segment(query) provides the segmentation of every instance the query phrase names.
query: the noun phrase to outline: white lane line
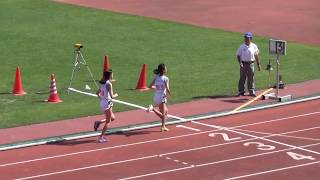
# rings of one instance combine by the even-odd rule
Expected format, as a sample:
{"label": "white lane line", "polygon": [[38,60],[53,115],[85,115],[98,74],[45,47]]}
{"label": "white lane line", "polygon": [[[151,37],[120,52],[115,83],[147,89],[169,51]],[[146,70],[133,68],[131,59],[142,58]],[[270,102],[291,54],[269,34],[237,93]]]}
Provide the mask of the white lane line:
{"label": "white lane line", "polygon": [[166,173],[177,171],[182,170],[193,168],[194,168],[194,165],[191,165],[186,167],[180,168],[172,169],[164,171],[157,172],[153,173],[146,174],[137,176],[124,178],[120,178],[119,180],[124,180],[133,179],[145,177],[150,176],[161,174]]}
{"label": "white lane line", "polygon": [[[292,145],[285,143],[280,142],[278,141],[267,139],[266,138],[253,135],[246,133],[239,132],[228,128],[226,127],[225,126],[224,130],[230,132],[237,133],[235,134],[240,134],[242,135],[251,137],[259,139],[270,142],[278,144],[289,147],[294,147],[292,148],[300,149],[300,150],[312,153],[319,155],[320,155],[320,152],[315,151],[307,149]],[[191,123],[199,124],[204,126],[216,128],[219,127],[219,128],[222,126],[218,126],[202,123],[196,121]]]}
{"label": "white lane line", "polygon": [[267,171],[258,172],[258,173],[249,174],[241,176],[233,177],[225,179],[223,180],[231,180],[244,178],[254,176],[270,173],[275,172],[291,169],[301,167],[307,166],[315,164],[319,164],[320,162],[320,161],[316,161],[316,162],[307,163],[293,166],[290,166],[282,168],[275,169]]}
{"label": "white lane line", "polygon": [[[297,149],[293,147],[290,148],[282,149],[281,150],[273,151],[262,153],[260,153],[252,155],[244,156],[230,159],[224,160],[213,162],[205,163],[197,165],[195,166],[197,167],[201,167],[205,166],[218,164],[222,163],[229,162],[237,160],[247,159],[249,158],[261,156],[270,154],[279,153],[277,152],[282,152],[290,150]],[[302,146],[298,146],[302,148],[303,148],[315,146],[320,145],[320,143],[315,143],[313,144],[306,145]]]}
{"label": "white lane line", "polygon": [[[176,163],[178,163],[183,165],[187,165],[190,163],[184,162],[182,161],[177,159],[173,159],[169,157],[165,157],[166,160],[172,160]],[[160,158],[164,156],[160,155],[159,155]]]}
{"label": "white lane line", "polygon": [[192,128],[187,126],[181,125],[177,125],[176,127],[180,128],[184,128],[189,130],[198,131],[196,132],[202,131],[200,129]]}
{"label": "white lane line", "polygon": [[[276,136],[285,137],[297,139],[309,140],[316,141],[320,141],[320,139],[305,137],[298,136],[284,135],[277,133],[271,133],[256,131],[249,130],[239,129],[234,129],[234,130],[246,132],[261,134],[266,135],[272,135]],[[319,129],[320,127],[319,125],[318,127],[309,128],[312,129]]]}
{"label": "white lane line", "polygon": [[27,163],[39,161],[51,159],[64,157],[82,154],[90,153],[94,152],[107,150],[112,149],[120,148],[138,145],[150,143],[175,139],[191,136],[195,136],[197,135],[209,133],[217,131],[218,130],[212,130],[210,131],[206,131],[197,133],[193,133],[182,135],[165,138],[156,139],[147,141],[143,141],[135,143],[126,144],[115,146],[103,148],[89,150],[76,152],[72,153],[63,154],[61,155],[51,156],[40,158],[22,161],[19,161],[11,163],[1,164],[0,167],[22,164]]}
{"label": "white lane line", "polygon": [[[206,166],[220,164],[227,162],[228,162],[245,159],[255,157],[281,152],[291,150],[296,148],[288,148],[284,149],[275,151],[268,152],[256,154],[254,155],[244,156],[236,158],[228,159],[226,160],[218,161],[207,163],[196,165],[191,166],[193,167],[181,168],[173,169],[162,171],[152,173],[144,174],[136,176],[129,177],[123,178],[120,179],[123,180],[133,179],[150,176],[162,174],[188,169],[193,168],[203,167]],[[309,147],[313,146],[320,145],[320,143],[315,143],[307,145],[303,146],[300,147]]]}
{"label": "white lane line", "polygon": [[[181,153],[195,151],[210,148],[216,147],[229,145],[232,144],[244,142],[259,139],[257,138],[250,138],[248,139],[241,140],[237,141],[234,141],[226,143],[217,144],[206,146],[199,147],[188,149],[177,151],[165,153],[159,155],[160,157],[165,156],[176,154],[180,154]],[[298,132],[307,131],[315,128],[306,128],[308,129],[304,129],[292,131],[281,133],[282,134],[289,134]],[[267,138],[275,136],[274,134],[272,134],[270,135],[264,136],[262,137]]]}
{"label": "white lane line", "polygon": [[[165,156],[166,155],[175,154],[179,151],[175,152],[167,153],[160,155],[153,155],[142,157],[131,159],[120,161],[118,161],[107,163],[96,165],[78,168],[61,171],[58,171],[50,173],[37,175],[33,176],[25,177],[17,179],[18,180],[31,179],[59,174],[78,171],[95,168],[99,167],[106,166],[123,163],[141,160],[152,158],[161,157]],[[248,156],[244,156],[225,160],[213,162],[197,165],[190,165],[193,167],[199,167],[217,164],[243,159],[254,157],[256,157],[279,152],[290,150],[296,148],[286,148],[288,149],[283,149],[281,150],[263,153]],[[146,175],[139,176],[137,177],[142,177],[159,174],[176,171],[181,170],[186,168],[180,168],[178,169],[173,169],[166,171],[164,171],[153,173]],[[300,147],[309,147],[313,146],[320,145],[320,143],[315,143],[307,145],[303,146]],[[165,158],[168,159],[168,160],[173,158]],[[223,145],[225,144],[221,144],[219,145]],[[237,142],[232,142],[235,143]],[[230,144],[232,143],[227,143]]]}
{"label": "white lane line", "polygon": [[21,180],[32,179],[42,177],[54,175],[59,174],[65,173],[78,171],[83,170],[95,168],[105,166],[117,164],[129,162],[141,160],[146,159],[158,157],[157,155],[153,155],[151,156],[141,157],[139,158],[131,159],[120,161],[119,161],[108,163],[101,164],[97,165],[89,166],[73,169],[66,170],[62,171],[53,172],[51,173],[43,174],[32,176],[20,178],[14,179],[17,180]]}
{"label": "white lane line", "polygon": [[316,112],[308,113],[292,116],[280,118],[275,119],[271,120],[264,121],[262,122],[252,123],[241,125],[236,126],[232,127],[228,128],[230,129],[233,128],[231,129],[236,128],[245,127],[257,125],[269,123],[274,122],[286,120],[302,117],[318,114],[320,113],[319,111]]}
{"label": "white lane line", "polygon": [[[13,162],[13,163],[0,164],[0,167],[2,167],[14,165],[27,163],[45,160],[58,158],[76,155],[94,152],[107,150],[112,149],[125,147],[155,142],[162,141],[179,138],[196,135],[202,134],[210,132],[215,132],[220,130],[218,128],[217,130],[207,131],[197,133],[193,133],[185,135],[175,136],[167,138],[164,138],[147,141],[144,141],[136,143],[127,144],[110,147],[104,148],[94,149],[85,151],[81,151],[77,152],[64,154],[39,158],[29,160]],[[303,114],[287,117],[288,118],[273,119],[266,121],[258,123],[247,124],[238,126],[230,127],[229,129],[244,127],[260,124],[278,121],[281,121],[299,117],[302,117],[316,114],[320,113],[320,112],[315,112],[311,113]],[[222,129],[223,129],[223,127],[219,127]]]}

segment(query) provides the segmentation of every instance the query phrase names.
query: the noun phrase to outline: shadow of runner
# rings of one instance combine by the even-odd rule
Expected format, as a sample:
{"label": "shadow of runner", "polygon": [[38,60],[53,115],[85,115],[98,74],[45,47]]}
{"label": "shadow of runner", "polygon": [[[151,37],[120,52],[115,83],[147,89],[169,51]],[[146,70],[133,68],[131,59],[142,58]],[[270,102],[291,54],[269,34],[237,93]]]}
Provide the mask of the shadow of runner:
{"label": "shadow of runner", "polygon": [[159,131],[145,130],[147,131],[126,131],[128,132],[123,131],[114,133],[114,135],[123,135],[128,137],[130,136],[143,135],[152,133],[157,132],[161,132]]}
{"label": "shadow of runner", "polygon": [[49,145],[59,145],[68,146],[72,146],[84,144],[95,142],[97,141],[95,140],[68,140],[70,141],[64,140],[60,140],[62,141],[50,142],[46,143]]}

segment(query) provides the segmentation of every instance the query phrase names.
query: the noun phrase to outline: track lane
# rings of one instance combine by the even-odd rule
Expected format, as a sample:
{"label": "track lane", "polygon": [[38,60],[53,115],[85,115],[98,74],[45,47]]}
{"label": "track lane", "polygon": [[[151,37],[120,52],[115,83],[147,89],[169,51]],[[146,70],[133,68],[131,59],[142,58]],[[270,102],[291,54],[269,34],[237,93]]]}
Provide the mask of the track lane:
{"label": "track lane", "polygon": [[[167,167],[167,164],[171,164],[169,169],[174,169],[185,168],[193,175],[197,174],[205,177],[198,168],[188,167],[192,165],[198,165],[230,159],[235,159],[235,162],[252,166],[257,165],[256,158],[250,158],[243,162],[235,158],[248,156],[256,154],[258,150],[252,146],[246,147],[242,144],[247,141],[252,141],[250,137],[242,136],[233,143],[226,142],[222,135],[215,137],[208,136],[212,132],[227,133],[230,138],[236,138],[236,134],[201,126],[190,123],[184,123],[183,126],[201,129],[200,133],[195,133],[192,129],[170,126],[171,131],[164,133],[158,132],[158,128],[137,131],[126,134],[110,136],[111,141],[106,144],[96,144],[92,138],[80,140],[85,143],[69,142],[65,142],[61,144],[41,146],[5,152],[10,158],[4,156],[5,161],[1,160],[1,164],[26,160],[34,158],[46,157],[46,155],[61,155],[60,152],[71,153],[76,153],[75,148],[79,152],[82,148],[89,150],[108,148],[107,150],[95,151],[67,156],[7,166],[8,167],[0,167],[0,173],[5,174],[4,178],[12,179],[12,177],[25,177],[86,167],[123,161],[147,156],[153,156],[150,158],[110,165],[110,168],[104,166],[77,171],[69,173],[63,173],[52,176],[45,176],[44,179],[57,178],[63,179],[81,176],[87,173],[91,175],[99,174],[111,174],[113,178],[127,177],[156,172],[157,166],[162,167]],[[302,115],[297,113],[307,114],[308,113],[317,112],[317,106],[310,106],[306,103],[307,109],[297,103],[299,111],[292,111],[296,106],[287,106],[287,115],[275,113],[268,113],[272,109],[253,112],[254,116],[246,112],[254,119],[245,119],[248,121],[261,124],[244,123],[243,121],[231,122],[233,119],[222,121],[215,119],[202,120],[201,122],[222,125],[231,123],[243,129],[250,127],[257,131],[262,129],[267,132],[263,126],[272,126],[273,123],[275,129],[279,128],[278,122],[285,123],[284,127],[277,130],[278,133],[285,132],[289,127],[289,130],[295,130],[311,128],[316,125],[320,126],[317,122],[318,114]],[[311,143],[311,141],[292,140],[288,138],[273,136],[273,141],[284,141],[297,145],[305,145]],[[307,137],[320,138],[318,129],[297,132]],[[121,143],[136,143],[144,140],[153,142],[147,143],[143,143],[130,146],[121,146]],[[160,174],[154,177],[163,177],[181,173],[182,172],[176,171],[168,173]],[[296,165],[301,163],[292,162],[286,160],[279,164]],[[123,174],[120,172],[131,172],[131,168],[142,169],[134,173]],[[237,176],[237,172],[230,174],[230,172],[223,172],[226,176],[231,177],[230,175]],[[289,148],[277,145],[271,144],[277,148]],[[318,145],[311,149],[319,152]],[[172,162],[164,161],[162,160],[169,157]],[[158,157],[162,154],[169,154],[163,158]],[[18,154],[18,159],[14,159],[14,153]],[[188,164],[177,164],[174,160]],[[149,163],[158,165],[150,168]],[[220,167],[207,166],[214,169],[219,169]],[[301,125],[290,128],[295,123]],[[198,149],[206,146],[212,146],[209,148]],[[197,150],[191,151],[187,149],[198,148]],[[258,120],[253,117],[264,117]],[[157,138],[163,140],[157,141],[152,141]],[[183,136],[181,137],[171,138],[171,136]],[[210,156],[217,153],[220,156]],[[119,148],[110,148],[114,146],[119,146]],[[97,179],[104,177],[98,175]],[[109,173],[109,169],[115,170]],[[168,169],[160,169],[164,172]],[[245,171],[249,174],[253,171]],[[266,114],[271,115],[266,118]],[[221,163],[224,167],[226,163]],[[263,171],[268,171],[266,167]],[[282,120],[275,121],[277,118]],[[184,151],[177,153],[171,152]],[[317,118],[309,118],[314,116]],[[255,168],[253,172],[257,172]],[[183,174],[187,173],[183,170]]]}

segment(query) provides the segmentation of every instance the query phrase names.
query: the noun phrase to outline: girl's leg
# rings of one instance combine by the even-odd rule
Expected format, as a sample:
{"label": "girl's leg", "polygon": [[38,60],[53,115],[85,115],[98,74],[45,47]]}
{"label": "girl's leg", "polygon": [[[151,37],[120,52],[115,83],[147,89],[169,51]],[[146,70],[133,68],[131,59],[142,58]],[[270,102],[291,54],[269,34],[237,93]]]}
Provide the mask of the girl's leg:
{"label": "girl's leg", "polygon": [[165,127],[165,119],[168,113],[168,111],[167,107],[165,103],[161,103],[159,107],[160,111],[162,115],[161,119],[162,121],[162,129],[160,130],[164,131],[168,131],[169,129]]}
{"label": "girl's leg", "polygon": [[[162,119],[163,118],[163,114],[158,110],[155,108],[150,109],[153,111],[154,111],[155,114]],[[159,107],[159,109],[160,109],[160,108]]]}
{"label": "girl's leg", "polygon": [[110,117],[111,121],[114,121],[115,120],[115,116],[112,110],[111,113]]}
{"label": "girl's leg", "polygon": [[[103,119],[99,121],[95,121],[94,124],[93,128],[96,132],[97,131],[100,125],[101,124],[106,122],[108,120],[105,119]],[[116,118],[114,114],[112,113],[114,112],[111,112],[111,116],[109,117],[111,117],[111,121],[114,121]]]}
{"label": "girl's leg", "polygon": [[[107,120],[106,119],[102,119],[104,120],[96,121],[94,123],[94,130],[97,131],[100,125],[101,124],[107,122]],[[111,114],[110,118],[111,116],[111,121],[114,121],[115,120],[115,116],[113,112],[111,110]]]}
{"label": "girl's leg", "polygon": [[98,142],[104,142],[107,140],[103,139],[103,137],[105,133],[108,128],[108,126],[111,120],[111,117],[113,113],[112,114],[112,110],[111,108],[105,111],[106,122],[103,128],[100,136],[98,140],[100,141]]}
{"label": "girl's leg", "polygon": [[159,110],[155,109],[152,105],[150,105],[147,111],[150,112],[150,111],[154,111],[154,112],[157,116],[161,118],[162,122],[162,126],[161,131],[168,131],[169,129],[165,127],[165,119],[167,115],[168,111],[167,107],[165,103],[161,103],[159,106]]}
{"label": "girl's leg", "polygon": [[99,127],[102,123],[106,122],[106,119],[102,119],[104,120],[96,121],[94,123],[94,130],[97,131]]}

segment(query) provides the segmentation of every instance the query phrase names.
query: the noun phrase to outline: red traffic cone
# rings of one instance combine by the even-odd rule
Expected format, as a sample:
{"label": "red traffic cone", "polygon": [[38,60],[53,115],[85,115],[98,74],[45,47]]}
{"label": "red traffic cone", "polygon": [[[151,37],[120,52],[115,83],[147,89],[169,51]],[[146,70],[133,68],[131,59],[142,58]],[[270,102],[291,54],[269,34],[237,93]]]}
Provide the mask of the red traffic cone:
{"label": "red traffic cone", "polygon": [[143,64],[139,79],[138,83],[137,84],[136,89],[140,90],[141,91],[148,90],[149,88],[147,87],[146,76],[146,64]]}
{"label": "red traffic cone", "polygon": [[104,64],[104,71],[105,71],[110,69],[109,58],[108,60],[108,55],[105,55]]}
{"label": "red traffic cone", "polygon": [[63,101],[59,98],[56,86],[55,77],[55,75],[53,74],[51,74],[51,78],[50,91],[50,95],[47,101],[50,103],[58,103]]}
{"label": "red traffic cone", "polygon": [[[108,55],[105,55],[104,64],[104,71],[106,71],[110,69],[110,67]],[[112,82],[113,80],[113,82],[117,80],[113,79],[111,79]],[[102,76],[102,80],[104,75],[104,73]]]}
{"label": "red traffic cone", "polygon": [[14,82],[13,93],[16,97],[17,96],[25,95],[26,93],[23,89],[21,77],[20,72],[20,68],[19,65],[16,69],[15,84]]}

